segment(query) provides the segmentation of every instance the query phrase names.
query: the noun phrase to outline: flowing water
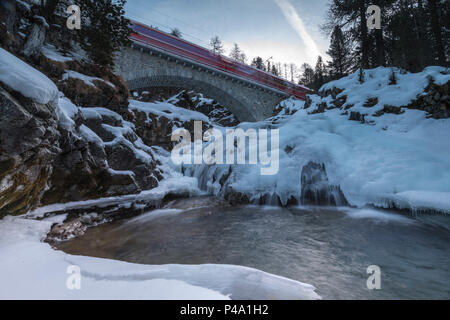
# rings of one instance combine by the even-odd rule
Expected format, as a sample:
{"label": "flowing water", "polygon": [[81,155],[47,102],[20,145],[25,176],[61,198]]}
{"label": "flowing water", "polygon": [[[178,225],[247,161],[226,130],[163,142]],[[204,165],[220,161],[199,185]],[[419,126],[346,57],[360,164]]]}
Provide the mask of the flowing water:
{"label": "flowing water", "polygon": [[[72,254],[100,257],[145,264],[233,264],[251,267],[314,285],[317,293],[325,299],[450,299],[450,230],[445,227],[450,217],[437,217],[439,224],[426,222],[421,219],[369,209],[283,208],[247,206],[243,207],[225,207],[208,198],[175,201],[170,208],[151,212],[130,220],[116,222],[89,229],[85,235],[58,245],[59,249]],[[367,267],[375,264],[381,268],[381,290],[371,290],[367,289]]]}

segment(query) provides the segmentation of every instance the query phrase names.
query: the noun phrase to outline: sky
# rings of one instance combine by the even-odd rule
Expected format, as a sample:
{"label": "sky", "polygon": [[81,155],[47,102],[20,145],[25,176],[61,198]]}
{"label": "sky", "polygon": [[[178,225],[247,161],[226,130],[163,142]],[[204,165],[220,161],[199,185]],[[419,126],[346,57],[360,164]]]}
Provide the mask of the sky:
{"label": "sky", "polygon": [[329,0],[180,0],[128,0],[126,10],[128,17],[150,25],[158,26],[162,30],[167,31],[171,28],[178,28],[182,33],[185,39],[205,47],[209,47],[209,40],[216,35],[222,39],[226,50],[224,54],[229,54],[234,43],[238,44],[249,59],[260,56],[265,60],[273,57],[271,62],[294,63],[299,66],[304,62],[314,65],[319,54],[325,57],[329,44],[329,39],[321,33],[320,26],[325,16]]}

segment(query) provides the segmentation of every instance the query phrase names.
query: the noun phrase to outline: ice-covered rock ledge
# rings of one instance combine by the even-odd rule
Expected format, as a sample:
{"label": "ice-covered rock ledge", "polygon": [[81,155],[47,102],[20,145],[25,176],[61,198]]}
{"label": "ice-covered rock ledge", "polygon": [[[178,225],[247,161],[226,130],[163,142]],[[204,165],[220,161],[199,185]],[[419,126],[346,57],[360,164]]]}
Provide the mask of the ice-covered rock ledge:
{"label": "ice-covered rock ledge", "polygon": [[[364,83],[359,82],[357,73],[325,85],[320,91],[322,95],[310,95],[306,102],[291,98],[282,102],[277,109],[278,114],[272,118],[256,123],[246,123],[236,126],[243,129],[274,128],[279,129],[279,150],[271,150],[279,153],[279,172],[272,176],[261,176],[259,166],[243,165],[185,166],[184,173],[198,178],[200,187],[212,193],[239,202],[279,205],[304,204],[305,195],[321,195],[325,189],[331,190],[335,198],[346,199],[350,205],[361,207],[372,204],[378,207],[393,208],[415,212],[430,212],[448,213],[450,198],[450,119],[447,115],[450,83],[449,69],[438,67],[430,67],[417,74],[405,73],[398,69],[380,68],[365,71]],[[305,183],[315,179],[302,179],[302,169],[311,162],[326,167],[326,188],[311,188],[314,192],[305,191]],[[426,104],[420,104],[431,95],[438,109],[429,109]],[[344,205],[343,201],[328,201],[332,204]],[[360,121],[351,115],[360,114]],[[394,72],[395,84],[391,79]],[[324,201],[314,201],[319,204]]]}
{"label": "ice-covered rock ledge", "polygon": [[[9,216],[0,221],[0,284],[1,282],[0,299],[143,299],[202,300],[227,299],[320,299],[313,286],[273,275],[254,269],[229,265],[167,265],[155,266],[134,264],[110,260],[69,255],[52,249],[48,244],[42,242],[52,225],[63,220],[64,215],[39,221],[25,218]],[[69,266],[79,266],[81,273],[81,290],[69,290],[66,284],[70,275],[67,271]]]}
{"label": "ice-covered rock ledge", "polygon": [[61,215],[65,217],[61,222],[52,226],[45,240],[49,242],[60,241],[64,241],[84,234],[87,228],[121,219],[129,218],[149,211],[158,208],[163,204],[166,197],[175,198],[181,197],[186,198],[202,194],[202,191],[198,189],[196,179],[183,176],[179,173],[168,169],[166,176],[160,183],[158,187],[135,194],[111,197],[82,201],[63,203],[58,203],[37,208],[29,212],[23,217],[40,220]]}
{"label": "ice-covered rock ledge", "polygon": [[390,209],[392,208],[400,210],[407,210],[415,214],[426,213],[435,213],[447,215],[450,215],[450,193],[446,192],[433,192],[407,191],[391,195],[387,195],[372,203],[371,204],[375,206]]}

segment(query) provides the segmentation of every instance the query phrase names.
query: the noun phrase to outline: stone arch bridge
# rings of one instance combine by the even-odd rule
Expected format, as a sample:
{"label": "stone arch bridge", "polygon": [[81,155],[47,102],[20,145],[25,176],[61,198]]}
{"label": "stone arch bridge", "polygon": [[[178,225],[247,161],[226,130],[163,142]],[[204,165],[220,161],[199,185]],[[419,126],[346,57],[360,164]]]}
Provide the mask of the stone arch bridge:
{"label": "stone arch bridge", "polygon": [[171,87],[190,90],[194,90],[214,99],[222,105],[227,107],[240,121],[259,121],[273,115],[274,107],[281,101],[293,95],[303,99],[308,89],[291,83],[269,74],[246,65],[235,62],[195,45],[146,26],[133,22],[132,47],[124,49],[117,54],[116,61],[116,73],[120,74],[127,82],[130,90],[136,90],[154,87]]}

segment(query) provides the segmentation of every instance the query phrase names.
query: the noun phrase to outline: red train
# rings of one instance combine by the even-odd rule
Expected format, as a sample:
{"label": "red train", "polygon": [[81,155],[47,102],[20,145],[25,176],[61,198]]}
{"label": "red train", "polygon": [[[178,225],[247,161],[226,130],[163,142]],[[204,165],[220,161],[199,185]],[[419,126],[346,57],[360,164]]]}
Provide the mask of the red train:
{"label": "red train", "polygon": [[254,81],[279,90],[295,97],[304,100],[306,96],[311,90],[303,86],[293,83],[269,73],[252,67],[245,64],[234,61],[226,57],[216,54],[209,50],[202,47],[173,36],[137,22],[132,21],[131,26],[133,32],[131,36],[131,40],[162,49],[180,57],[188,58],[204,65],[245,78],[251,79]]}

